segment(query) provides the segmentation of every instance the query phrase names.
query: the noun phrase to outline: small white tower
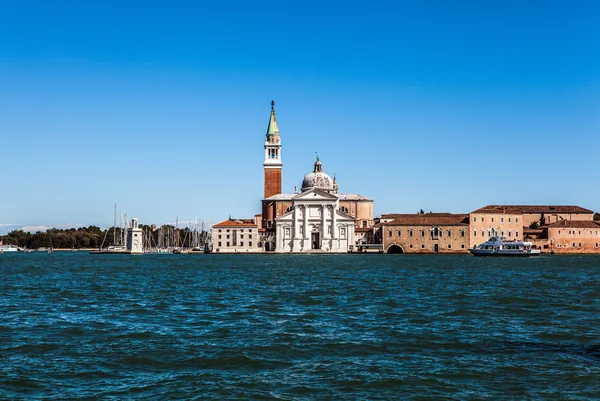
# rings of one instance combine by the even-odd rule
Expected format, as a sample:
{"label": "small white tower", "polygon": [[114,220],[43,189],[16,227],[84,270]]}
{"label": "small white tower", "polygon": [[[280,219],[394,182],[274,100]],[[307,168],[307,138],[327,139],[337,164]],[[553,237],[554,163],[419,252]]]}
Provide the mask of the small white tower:
{"label": "small white tower", "polygon": [[131,226],[128,230],[127,241],[127,251],[132,254],[143,254],[143,243],[142,230],[139,226],[139,222],[137,218],[133,218],[131,222]]}

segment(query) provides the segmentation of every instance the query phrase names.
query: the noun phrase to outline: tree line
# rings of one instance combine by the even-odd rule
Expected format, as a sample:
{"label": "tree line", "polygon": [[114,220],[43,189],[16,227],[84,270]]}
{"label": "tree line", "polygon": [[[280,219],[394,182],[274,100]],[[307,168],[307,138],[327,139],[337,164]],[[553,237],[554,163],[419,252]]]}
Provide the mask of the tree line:
{"label": "tree line", "polygon": [[[63,229],[52,228],[45,231],[40,231],[33,233],[21,230],[14,230],[5,235],[0,237],[0,241],[5,245],[15,245],[21,248],[30,249],[48,248],[65,249],[82,249],[89,248],[94,249],[116,245],[125,245],[126,239],[126,230],[119,227],[114,227],[104,230],[94,225],[87,227]],[[189,227],[178,229],[171,225],[164,225],[158,228],[156,226],[140,225],[144,238],[144,247],[191,247],[203,244],[207,237],[207,233],[203,232],[195,234]]]}

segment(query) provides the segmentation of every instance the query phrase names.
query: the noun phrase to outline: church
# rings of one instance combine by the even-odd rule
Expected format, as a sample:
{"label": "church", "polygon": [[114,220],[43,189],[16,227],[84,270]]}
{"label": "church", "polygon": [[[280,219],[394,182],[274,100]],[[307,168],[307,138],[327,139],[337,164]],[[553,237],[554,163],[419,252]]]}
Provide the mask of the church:
{"label": "church", "polygon": [[373,212],[373,200],[357,194],[339,194],[336,176],[332,179],[323,170],[322,164],[318,156],[311,173],[305,175],[299,192],[296,186],[294,193],[282,193],[282,146],[273,101],[264,146],[264,197],[262,201],[262,213],[255,217],[258,228],[261,245],[264,251],[282,253],[323,252],[346,253],[352,250],[355,244],[355,229],[372,227],[374,223]]}

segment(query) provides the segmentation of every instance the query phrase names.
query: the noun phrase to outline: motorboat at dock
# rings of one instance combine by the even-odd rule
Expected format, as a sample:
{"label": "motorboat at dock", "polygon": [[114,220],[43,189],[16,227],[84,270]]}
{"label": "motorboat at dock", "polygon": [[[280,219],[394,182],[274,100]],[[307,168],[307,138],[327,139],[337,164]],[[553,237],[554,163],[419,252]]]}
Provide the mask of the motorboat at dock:
{"label": "motorboat at dock", "polygon": [[504,237],[492,237],[487,241],[473,248],[468,249],[470,253],[476,256],[518,256],[522,257],[539,256],[542,252],[538,249],[534,249],[531,242],[527,242],[515,240],[508,240]]}

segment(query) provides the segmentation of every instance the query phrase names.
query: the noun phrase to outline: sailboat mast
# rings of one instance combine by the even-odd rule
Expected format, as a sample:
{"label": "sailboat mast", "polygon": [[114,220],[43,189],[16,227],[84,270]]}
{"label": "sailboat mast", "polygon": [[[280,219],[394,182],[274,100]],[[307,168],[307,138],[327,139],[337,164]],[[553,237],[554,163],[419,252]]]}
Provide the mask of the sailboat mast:
{"label": "sailboat mast", "polygon": [[115,202],[114,207],[114,214],[113,231],[113,245],[116,245],[116,211],[117,205]]}

